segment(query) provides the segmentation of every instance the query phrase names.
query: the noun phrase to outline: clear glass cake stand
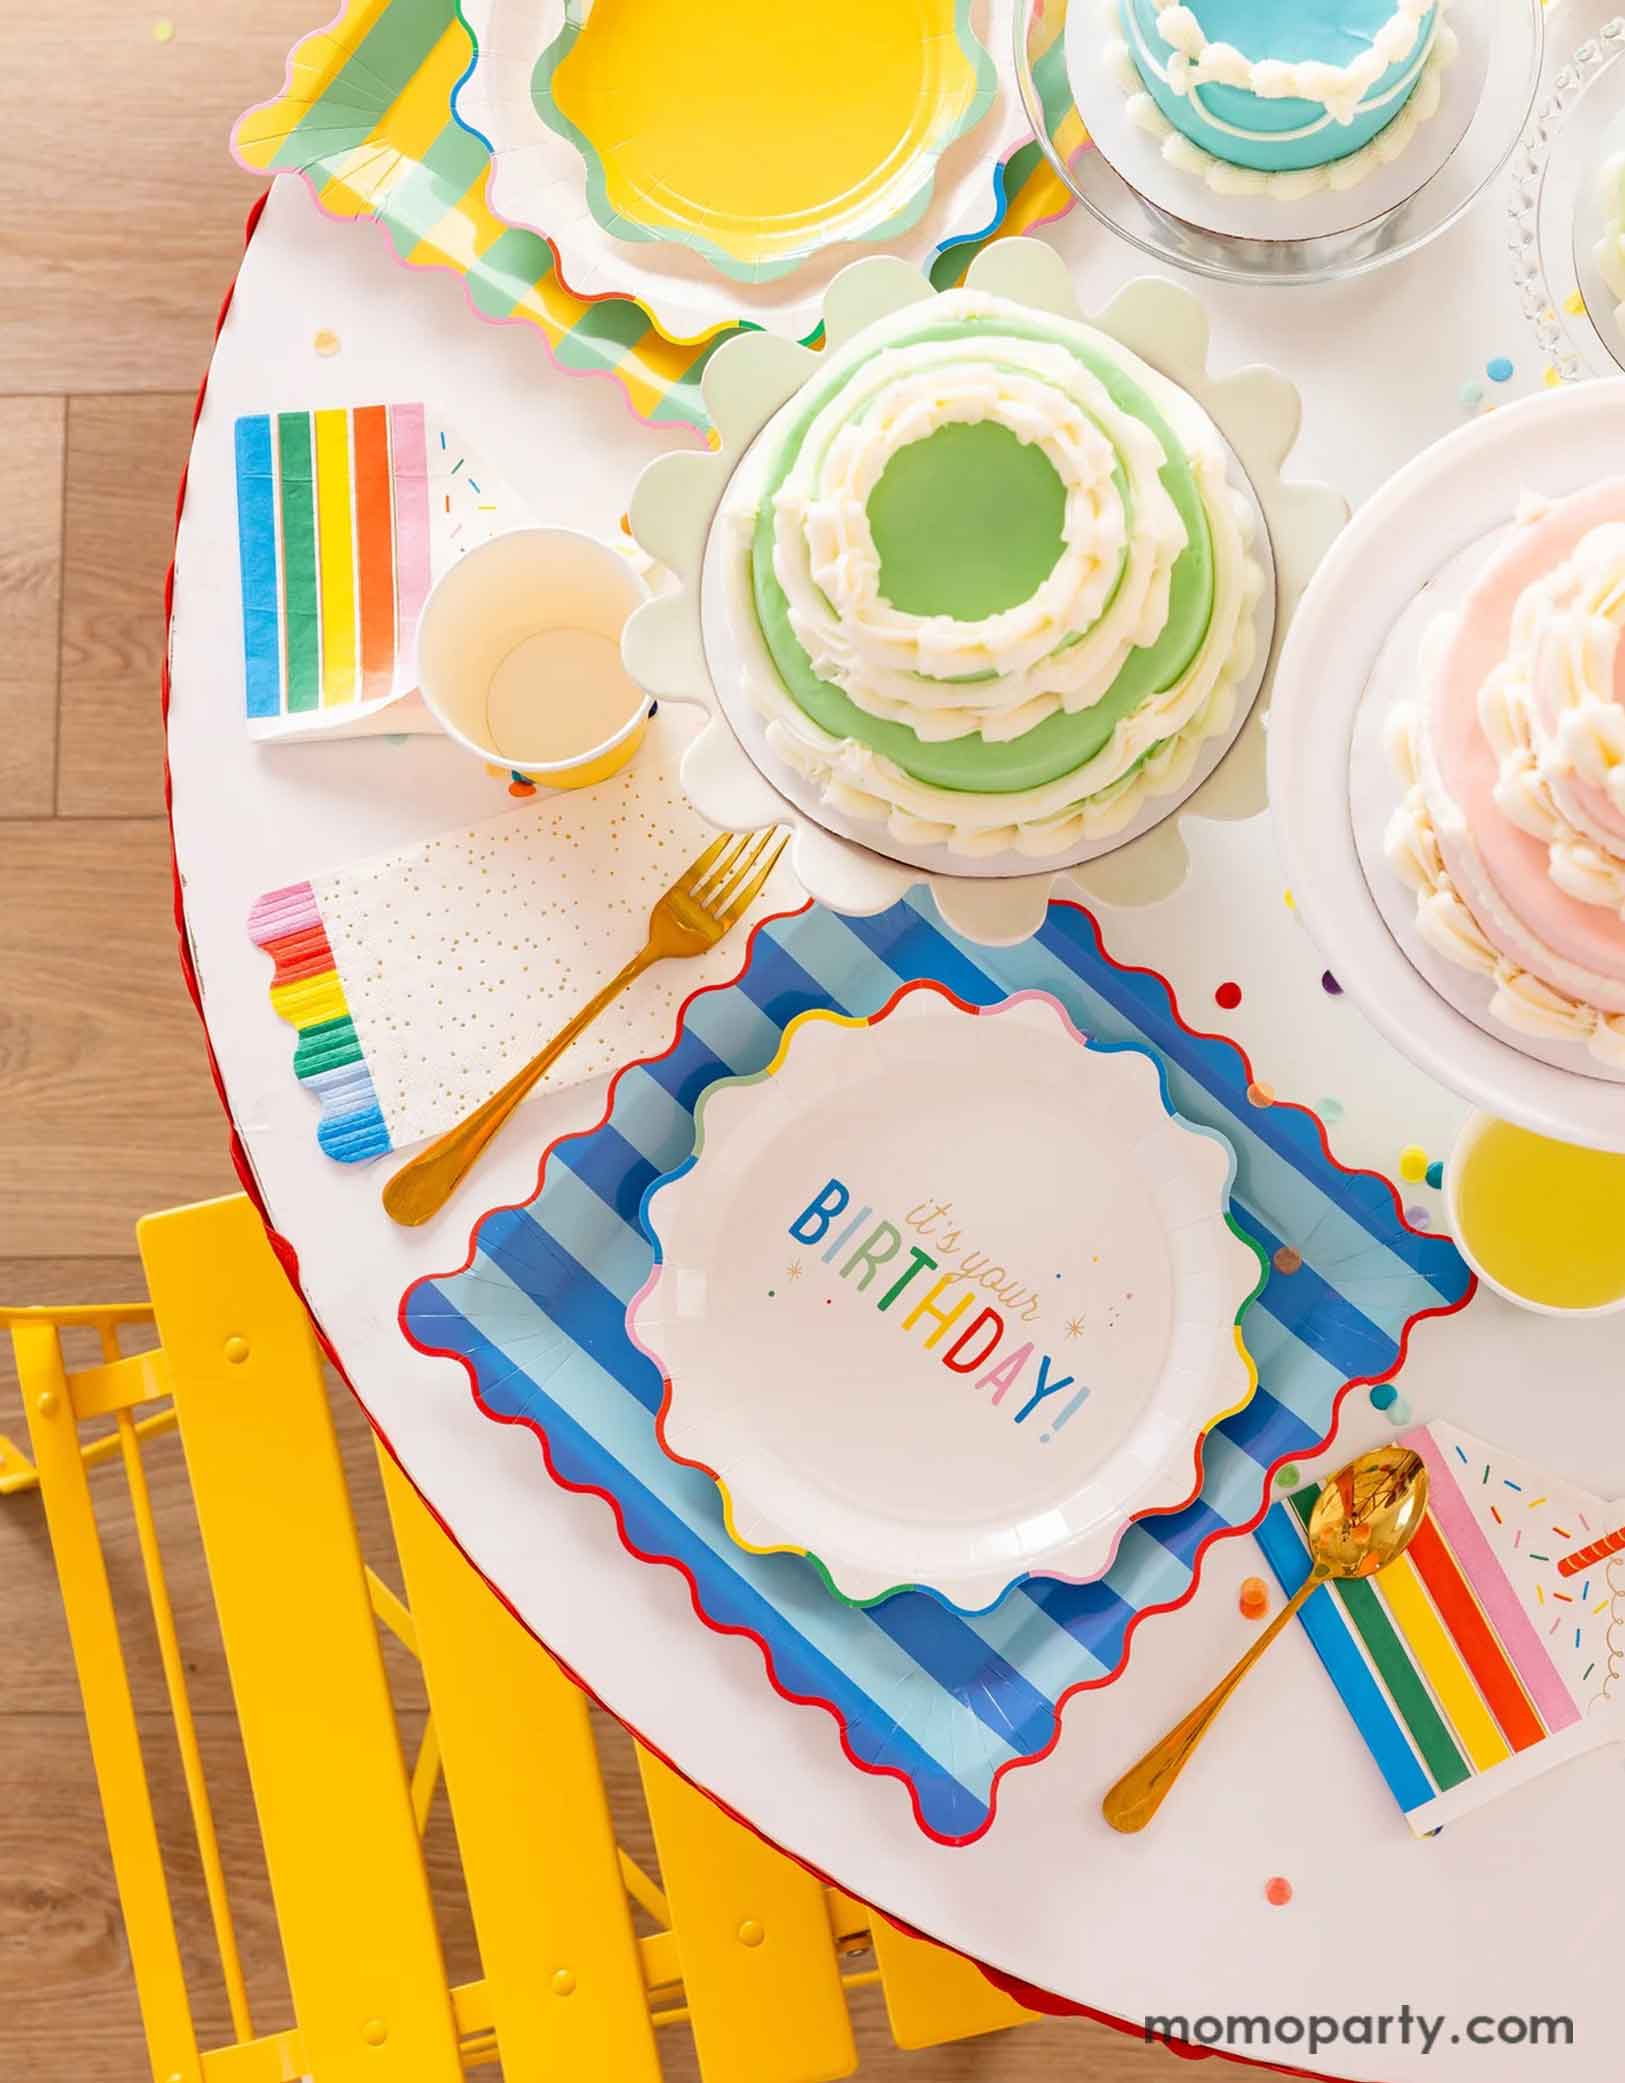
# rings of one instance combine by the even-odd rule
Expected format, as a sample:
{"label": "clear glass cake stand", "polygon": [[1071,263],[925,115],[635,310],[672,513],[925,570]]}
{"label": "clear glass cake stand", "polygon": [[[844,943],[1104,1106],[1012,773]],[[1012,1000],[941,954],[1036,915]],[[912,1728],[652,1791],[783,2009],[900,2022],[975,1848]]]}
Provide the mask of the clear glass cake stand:
{"label": "clear glass cake stand", "polygon": [[[1343,195],[1261,205],[1214,195],[1198,176],[1162,166],[1154,142],[1133,138],[1125,116],[1128,94],[1105,56],[1117,0],[1022,0],[1017,10],[1014,54],[1018,83],[1038,144],[1068,192],[1102,223],[1150,257],[1211,280],[1285,287],[1355,278],[1415,253],[1458,222],[1507,164],[1528,124],[1539,90],[1545,46],[1543,0],[1467,0],[1452,10],[1463,52],[1446,80],[1440,114],[1424,125],[1396,163]],[[1436,124],[1445,124],[1453,93],[1457,104],[1442,153]],[[1475,103],[1464,99],[1463,82],[1480,82]],[[1418,184],[1404,176],[1426,168]]]}
{"label": "clear glass cake stand", "polygon": [[1620,301],[1603,279],[1595,257],[1605,224],[1600,175],[1609,157],[1625,149],[1625,17],[1615,17],[1582,44],[1552,78],[1549,92],[1531,121],[1514,161],[1509,243],[1522,306],[1552,364],[1566,383],[1617,374],[1625,367],[1625,325],[1615,313]]}

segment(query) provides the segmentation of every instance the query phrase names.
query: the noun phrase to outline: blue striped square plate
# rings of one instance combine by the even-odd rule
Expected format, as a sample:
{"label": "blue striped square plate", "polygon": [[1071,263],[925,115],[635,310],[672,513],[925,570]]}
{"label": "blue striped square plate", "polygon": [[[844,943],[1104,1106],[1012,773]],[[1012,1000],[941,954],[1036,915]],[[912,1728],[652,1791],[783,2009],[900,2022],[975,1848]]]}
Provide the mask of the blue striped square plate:
{"label": "blue striped square plate", "polygon": [[[1416,1320],[1457,1310],[1472,1294],[1472,1276],[1448,1240],[1411,1229],[1389,1181],[1337,1165],[1317,1117],[1265,1093],[1236,1044],[1189,1029],[1164,978],[1113,962],[1086,910],[1056,902],[1037,936],[1011,949],[980,948],[947,930],[923,889],[877,917],[851,920],[816,905],[758,927],[739,978],[689,1000],[672,1050],[619,1072],[601,1124],[560,1141],[546,1156],[539,1193],[524,1207],[494,1210],[477,1226],[464,1268],[417,1282],[402,1299],[402,1328],[420,1349],[461,1359],[485,1411],[541,1435],[556,1480],[609,1501],[630,1550],[683,1572],[709,1625],[756,1638],[776,1690],[832,1712],[854,1764],[904,1781],[921,1827],[944,1843],[969,1843],[991,1825],[1000,1776],[1052,1749],[1065,1699],[1120,1673],[1138,1621],[1189,1599],[1206,1545],[1259,1523],[1276,1469],[1325,1445],[1343,1392],[1397,1372]],[[866,1018],[909,982],[929,977],[978,1006],[1027,989],[1052,993],[1086,1034],[1156,1051],[1180,1115],[1223,1132],[1238,1154],[1233,1214],[1273,1263],[1247,1324],[1261,1386],[1247,1407],[1207,1437],[1202,1494],[1188,1508],[1131,1527],[1108,1577],[1086,1586],[1029,1581],[974,1619],[916,1592],[861,1610],[834,1601],[806,1557],[750,1554],[731,1543],[712,1479],[664,1457],[655,1434],[663,1383],[626,1334],[625,1311],[653,1264],[638,1212],[647,1186],[692,1154],[694,1104],[715,1078],[757,1072],[775,1056],[785,1024],[814,1007]]]}

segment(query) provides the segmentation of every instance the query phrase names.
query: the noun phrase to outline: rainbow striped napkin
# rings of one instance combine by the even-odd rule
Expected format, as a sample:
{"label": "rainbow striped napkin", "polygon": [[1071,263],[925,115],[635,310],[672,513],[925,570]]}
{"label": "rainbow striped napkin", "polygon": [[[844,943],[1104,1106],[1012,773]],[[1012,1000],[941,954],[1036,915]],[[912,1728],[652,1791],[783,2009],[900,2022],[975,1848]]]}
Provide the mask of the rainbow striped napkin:
{"label": "rainbow striped napkin", "polygon": [[292,738],[435,729],[421,703],[402,700],[414,691],[416,624],[432,584],[459,555],[528,518],[521,502],[449,426],[418,402],[244,416],[235,423],[236,481],[244,640],[246,719],[252,737]]}
{"label": "rainbow striped napkin", "polygon": [[[1625,1738],[1625,1505],[1612,1506],[1445,1423],[1406,1433],[1402,1442],[1425,1458],[1431,1478],[1430,1514],[1406,1555],[1369,1583],[1335,1585],[1314,1595],[1302,1609],[1302,1624],[1414,1831],[1425,1835],[1576,1755]],[[1308,1574],[1307,1524],[1315,1494],[1308,1489],[1274,1508],[1256,1536],[1285,1592],[1295,1592]]]}

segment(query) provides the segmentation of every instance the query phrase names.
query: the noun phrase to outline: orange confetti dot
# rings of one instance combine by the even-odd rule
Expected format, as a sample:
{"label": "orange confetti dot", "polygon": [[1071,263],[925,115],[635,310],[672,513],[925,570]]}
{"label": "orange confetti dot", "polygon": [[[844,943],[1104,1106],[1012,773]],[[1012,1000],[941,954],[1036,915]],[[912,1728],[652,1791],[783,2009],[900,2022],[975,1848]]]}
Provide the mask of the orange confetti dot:
{"label": "orange confetti dot", "polygon": [[1276,1097],[1273,1087],[1266,1083],[1258,1081],[1248,1085],[1247,1094],[1249,1102],[1258,1107],[1263,1108],[1274,1105]]}
{"label": "orange confetti dot", "polygon": [[324,357],[331,357],[339,351],[340,343],[339,337],[332,329],[324,328],[315,333],[312,344],[316,353]]}
{"label": "orange confetti dot", "polygon": [[1242,1616],[1250,1620],[1261,1619],[1269,1609],[1269,1598],[1268,1587],[1261,1578],[1253,1576],[1246,1579],[1241,1588],[1239,1604]]}
{"label": "orange confetti dot", "polygon": [[1284,1275],[1291,1275],[1301,1270],[1304,1262],[1301,1253],[1294,1247],[1283,1245],[1273,1254],[1273,1263],[1276,1270]]}
{"label": "orange confetti dot", "polygon": [[1291,1883],[1283,1877],[1277,1876],[1267,1880],[1265,1891],[1266,1900],[1273,1906],[1280,1907],[1285,1906],[1292,1901],[1294,1892]]}

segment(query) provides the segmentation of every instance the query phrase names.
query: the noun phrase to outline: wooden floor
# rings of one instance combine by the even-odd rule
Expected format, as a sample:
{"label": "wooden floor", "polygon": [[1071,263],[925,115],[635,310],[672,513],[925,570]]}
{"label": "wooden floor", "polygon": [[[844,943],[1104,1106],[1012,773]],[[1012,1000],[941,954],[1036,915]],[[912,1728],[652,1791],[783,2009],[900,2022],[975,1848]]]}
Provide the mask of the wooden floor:
{"label": "wooden floor", "polygon": [[[277,89],[287,46],[331,12],[331,0],[54,0],[45,8],[0,7],[0,534],[0,1301],[102,1300],[140,1292],[131,1225],[145,1211],[233,1189],[223,1124],[175,959],[159,721],[161,590],[194,394],[255,189],[228,161],[224,140],[236,112]],[[0,1506],[0,2071],[9,2083],[132,2083],[147,2072],[121,1925],[39,1502],[25,1495]],[[1047,2025],[933,2054],[897,2055],[874,2004],[861,2011],[865,2076],[925,2083],[1146,2083],[1185,2072],[1173,2059],[1092,2024]],[[196,1658],[192,1677],[229,1846],[252,1869],[252,1818],[219,1658]],[[454,1974],[478,1971],[443,1805],[430,1839]],[[342,1393],[335,1399],[368,1546],[383,1550],[382,1510],[364,1427]],[[140,1572],[119,1476],[102,1475],[115,1583],[134,1593]],[[202,1560],[182,1541],[175,1586],[183,1627],[207,1611]],[[261,1881],[248,1887],[247,1939],[274,1974],[275,1934]],[[185,1486],[172,1441],[153,1455],[161,1511],[179,1515]],[[137,1695],[156,1715],[161,1692],[151,1643],[132,1645]],[[8,1361],[0,1360],[0,1431],[20,1432]],[[624,1741],[604,1731],[612,1774],[629,1798],[631,1771]],[[206,1918],[199,1889],[183,1876],[177,1894],[200,1940]],[[399,1691],[408,1735],[423,1708],[403,1658]],[[691,2051],[672,2047],[673,2074],[693,2075]],[[223,2030],[218,2002],[203,1998],[204,2022]],[[181,1790],[162,1790],[177,1823]]]}

